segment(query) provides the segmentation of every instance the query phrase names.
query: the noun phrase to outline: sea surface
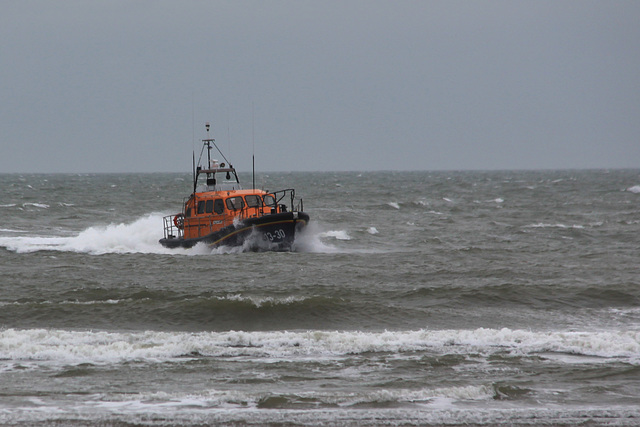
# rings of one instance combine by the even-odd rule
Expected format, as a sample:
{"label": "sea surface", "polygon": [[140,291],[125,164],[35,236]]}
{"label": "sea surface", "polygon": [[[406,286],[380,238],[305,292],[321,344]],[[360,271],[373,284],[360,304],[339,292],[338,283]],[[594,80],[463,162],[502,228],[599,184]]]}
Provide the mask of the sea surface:
{"label": "sea surface", "polygon": [[191,186],[189,174],[0,174],[0,425],[192,425],[215,424],[262,425],[639,425],[640,417],[640,170],[562,170],[556,171],[286,173],[259,174],[257,183],[270,191],[294,186],[312,220],[305,233],[297,239],[294,253],[242,252],[236,248],[171,250],[160,247],[163,215],[177,213]]}

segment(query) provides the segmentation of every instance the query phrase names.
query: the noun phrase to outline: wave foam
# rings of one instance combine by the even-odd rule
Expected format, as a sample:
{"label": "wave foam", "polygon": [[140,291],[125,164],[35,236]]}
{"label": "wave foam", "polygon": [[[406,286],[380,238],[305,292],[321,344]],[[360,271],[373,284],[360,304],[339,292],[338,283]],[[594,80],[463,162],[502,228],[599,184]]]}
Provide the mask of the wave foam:
{"label": "wave foam", "polygon": [[[89,227],[73,237],[27,236],[11,237],[5,236],[0,238],[0,247],[19,253],[28,253],[42,251],[53,251],[86,253],[94,255],[99,255],[111,253],[131,253],[201,255],[237,253],[246,251],[249,247],[221,247],[212,249],[204,244],[199,244],[189,249],[176,248],[172,249],[165,248],[158,242],[162,235],[164,213],[153,213],[137,219],[133,222]],[[294,251],[322,253],[335,252],[337,249],[322,242],[321,238],[332,237],[338,240],[351,240],[350,236],[343,230],[322,232],[312,223],[301,233],[297,236],[294,247]],[[6,229],[0,229],[0,231],[8,233],[21,231]]]}
{"label": "wave foam", "polygon": [[338,240],[351,240],[351,238],[348,234],[346,230],[331,230],[333,231],[328,231],[321,233],[320,232],[320,237],[324,237],[325,238],[330,237],[334,238]]}
{"label": "wave foam", "polygon": [[44,209],[48,209],[50,206],[46,204],[40,203],[24,203],[22,206],[26,208],[27,207],[34,207]]}
{"label": "wave foam", "polygon": [[558,223],[556,224],[542,223],[538,223],[536,224],[532,224],[523,226],[523,228],[550,228],[571,229],[583,229],[586,228],[582,225],[567,225]]}
{"label": "wave foam", "polygon": [[640,194],[640,185],[637,185],[630,187],[626,189],[626,191],[631,192],[636,194]]}
{"label": "wave foam", "polygon": [[162,235],[162,214],[149,214],[130,223],[112,224],[105,226],[96,226],[88,228],[73,237],[32,237],[28,236],[0,238],[0,246],[19,253],[27,253],[41,251],[53,251],[74,252],[94,254],[119,253],[194,253],[194,250],[171,250],[162,247],[158,241]]}
{"label": "wave foam", "polygon": [[10,229],[0,228],[0,232],[13,233],[19,233],[22,231],[18,230]]}
{"label": "wave foam", "polygon": [[416,351],[435,351],[467,354],[471,352],[488,355],[507,352],[517,355],[528,354],[559,353],[603,358],[602,363],[608,358],[627,359],[629,363],[640,364],[640,332],[535,332],[520,330],[479,328],[475,330],[467,330],[364,332],[355,331],[249,332],[238,331],[189,333],[148,331],[127,333],[36,329],[28,330],[9,329],[0,331],[0,360],[43,360],[58,363],[108,363],[134,360],[163,361],[191,354],[219,357],[249,356],[254,357],[285,358],[297,356],[330,357],[376,352],[412,353]]}
{"label": "wave foam", "polygon": [[266,297],[246,296],[239,294],[231,294],[224,297],[219,297],[216,299],[222,300],[242,302],[247,302],[251,304],[257,308],[264,306],[287,305],[299,302],[303,301],[307,298],[301,297],[297,297],[291,296],[283,298]]}

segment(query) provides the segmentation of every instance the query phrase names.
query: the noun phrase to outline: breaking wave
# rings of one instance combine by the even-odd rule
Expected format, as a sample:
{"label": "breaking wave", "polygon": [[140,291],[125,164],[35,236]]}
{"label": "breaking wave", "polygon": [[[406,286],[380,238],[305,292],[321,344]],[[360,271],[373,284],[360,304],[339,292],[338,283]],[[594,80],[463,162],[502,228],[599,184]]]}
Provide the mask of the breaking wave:
{"label": "breaking wave", "polygon": [[400,356],[413,357],[413,352],[428,351],[449,354],[477,354],[487,356],[508,353],[515,355],[554,353],[598,357],[605,363],[607,358],[626,359],[628,363],[640,364],[640,331],[600,332],[536,332],[521,330],[480,328],[475,330],[429,330],[372,332],[350,331],[250,331],[200,332],[196,333],[144,331],[140,332],[114,332],[31,329],[26,330],[10,329],[0,331],[0,360],[37,360],[61,363],[110,363],[137,360],[160,362],[191,355],[214,357],[235,357],[242,356],[276,358],[288,358],[300,356],[326,357],[333,358],[346,355],[392,352]]}
{"label": "breaking wave", "polygon": [[[188,249],[179,248],[171,249],[165,248],[158,242],[162,235],[164,213],[151,213],[128,223],[111,224],[103,226],[92,226],[71,237],[61,236],[0,236],[0,247],[19,253],[28,253],[42,251],[52,251],[86,253],[94,255],[135,253],[185,255],[198,255],[236,253],[246,251],[247,247],[221,247],[212,249],[202,243]],[[294,247],[294,251],[305,252],[333,252],[337,249],[321,240],[332,237],[338,240],[350,240],[346,231],[337,231],[321,232],[312,222],[304,232],[297,236]],[[19,231],[7,229],[0,229],[4,232],[9,233]]]}
{"label": "breaking wave", "polygon": [[190,251],[180,250],[172,252],[168,249],[163,248],[158,241],[161,236],[163,224],[162,220],[163,214],[149,214],[130,223],[111,224],[104,226],[93,226],[86,229],[75,236],[69,237],[50,237],[34,236],[0,237],[0,245],[9,250],[19,253],[27,253],[41,251],[54,251],[87,253],[97,255],[111,253],[186,253]]}

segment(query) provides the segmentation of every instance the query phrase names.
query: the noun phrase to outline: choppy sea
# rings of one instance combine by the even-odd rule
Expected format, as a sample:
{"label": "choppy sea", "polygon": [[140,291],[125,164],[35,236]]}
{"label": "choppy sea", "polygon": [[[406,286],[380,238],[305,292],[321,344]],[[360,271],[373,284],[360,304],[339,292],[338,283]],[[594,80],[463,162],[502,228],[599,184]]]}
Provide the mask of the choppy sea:
{"label": "choppy sea", "polygon": [[640,417],[640,170],[570,170],[562,171],[283,173],[259,174],[257,182],[270,191],[294,186],[312,220],[291,253],[244,253],[235,248],[171,250],[160,247],[163,215],[178,212],[191,187],[188,174],[0,175],[0,425],[108,425],[639,425]]}

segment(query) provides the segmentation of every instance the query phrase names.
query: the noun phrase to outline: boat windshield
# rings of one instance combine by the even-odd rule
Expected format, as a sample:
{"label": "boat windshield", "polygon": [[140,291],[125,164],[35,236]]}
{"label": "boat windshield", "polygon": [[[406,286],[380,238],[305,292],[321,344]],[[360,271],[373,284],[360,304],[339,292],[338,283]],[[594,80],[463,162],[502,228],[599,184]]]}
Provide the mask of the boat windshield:
{"label": "boat windshield", "polygon": [[248,195],[244,197],[246,198],[245,199],[248,207],[254,208],[255,207],[261,207],[262,205],[262,199],[257,195]]}
{"label": "boat windshield", "polygon": [[242,210],[244,207],[244,201],[242,197],[240,196],[236,196],[238,197],[233,197],[226,199],[226,204],[228,209],[231,210]]}
{"label": "boat windshield", "polygon": [[274,197],[272,195],[268,194],[263,197],[264,200],[264,204],[269,207],[274,207],[276,206],[276,202]]}

